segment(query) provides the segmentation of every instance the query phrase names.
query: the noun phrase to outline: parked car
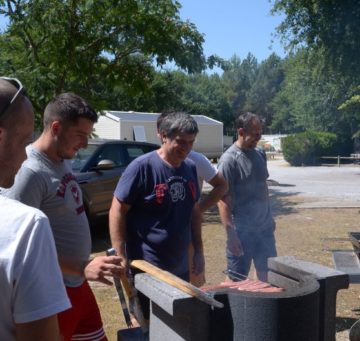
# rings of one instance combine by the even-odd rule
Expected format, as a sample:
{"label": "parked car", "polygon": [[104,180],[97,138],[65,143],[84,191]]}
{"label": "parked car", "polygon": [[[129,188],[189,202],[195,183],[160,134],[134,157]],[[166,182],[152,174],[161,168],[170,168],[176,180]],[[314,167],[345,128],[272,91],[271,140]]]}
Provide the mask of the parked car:
{"label": "parked car", "polygon": [[79,150],[74,158],[71,162],[73,171],[78,182],[82,190],[85,209],[90,225],[94,225],[100,217],[107,215],[110,208],[114,190],[121,175],[128,164],[136,158],[148,152],[158,149],[158,145],[150,143],[134,141],[94,139],[93,139],[89,141],[88,148]]}

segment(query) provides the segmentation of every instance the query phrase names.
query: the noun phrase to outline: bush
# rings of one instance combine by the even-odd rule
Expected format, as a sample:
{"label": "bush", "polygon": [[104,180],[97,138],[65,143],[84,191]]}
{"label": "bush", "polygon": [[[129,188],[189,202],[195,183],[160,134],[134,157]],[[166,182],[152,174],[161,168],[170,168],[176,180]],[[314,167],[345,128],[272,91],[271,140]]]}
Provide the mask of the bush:
{"label": "bush", "polygon": [[312,165],[316,165],[319,161],[319,157],[329,155],[335,155],[335,151],[337,147],[337,138],[336,134],[325,132],[307,131],[300,133],[289,135],[282,139],[282,147],[284,158],[291,166]]}

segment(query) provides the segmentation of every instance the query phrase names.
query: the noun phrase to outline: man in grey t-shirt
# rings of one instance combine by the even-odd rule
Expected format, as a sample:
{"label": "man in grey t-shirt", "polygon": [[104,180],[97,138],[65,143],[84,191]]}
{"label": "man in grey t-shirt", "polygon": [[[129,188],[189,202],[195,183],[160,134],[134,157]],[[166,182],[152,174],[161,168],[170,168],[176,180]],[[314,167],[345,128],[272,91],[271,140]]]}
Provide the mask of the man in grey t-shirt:
{"label": "man in grey t-shirt", "polygon": [[54,237],[60,266],[68,295],[72,304],[72,308],[62,313],[58,317],[61,334],[64,340],[76,339],[105,341],[106,337],[103,328],[100,313],[94,296],[88,284],[88,280],[99,281],[108,284],[112,284],[106,277],[121,272],[120,262],[121,258],[116,256],[100,256],[90,259],[91,245],[91,239],[88,221],[84,209],[81,190],[69,166],[69,161],[80,148],[86,148],[89,137],[97,120],[97,114],[82,98],[72,93],[63,93],[56,97],[46,106],[43,119],[44,129],[41,135],[27,150],[28,159],[24,162],[16,177],[14,186],[5,194],[26,204],[40,209],[48,216]]}
{"label": "man in grey t-shirt", "polygon": [[267,282],[267,258],[276,256],[276,251],[274,234],[275,224],[271,210],[266,180],[269,176],[266,163],[266,156],[264,152],[256,148],[257,144],[261,137],[262,131],[261,119],[257,115],[250,113],[245,113],[236,119],[235,124],[239,138],[220,158],[218,168],[223,174],[229,185],[229,191],[218,204],[221,221],[227,233],[227,259],[230,278],[235,279],[231,272],[246,276],[248,275],[253,260],[258,279]]}

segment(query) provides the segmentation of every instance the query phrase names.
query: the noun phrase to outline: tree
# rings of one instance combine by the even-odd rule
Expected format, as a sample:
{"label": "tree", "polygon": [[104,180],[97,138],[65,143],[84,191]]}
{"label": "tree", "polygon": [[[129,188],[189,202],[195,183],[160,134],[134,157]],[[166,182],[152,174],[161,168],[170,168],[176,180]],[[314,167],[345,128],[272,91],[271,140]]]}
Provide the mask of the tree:
{"label": "tree", "polygon": [[358,61],[360,54],[360,5],[359,0],[311,0],[275,0],[272,12],[275,13],[283,12],[286,16],[284,20],[278,28],[278,31],[290,49],[305,46],[316,51],[320,51],[324,55],[326,64],[336,71],[352,79],[359,80],[360,70],[360,64]]}
{"label": "tree", "polygon": [[339,100],[339,96],[340,84],[329,78],[329,74],[323,74],[316,72],[316,64],[320,58],[313,52],[302,49],[294,55],[288,57],[285,63],[285,78],[280,91],[276,95],[273,102],[273,106],[276,112],[273,123],[273,128],[277,131],[288,132],[293,132],[309,130],[330,131],[339,127],[340,116],[337,109],[337,104]]}
{"label": "tree", "polygon": [[337,109],[346,97],[349,90],[346,85],[346,80],[330,70],[327,72],[321,72],[318,70],[324,70],[321,63],[322,57],[321,53],[313,51],[303,48],[294,55],[289,56],[285,62],[285,78],[282,84],[281,90],[277,93],[273,101],[273,107],[275,112],[272,124],[272,129],[284,133],[288,133],[301,132],[310,130],[336,133],[338,136],[339,150],[345,153],[349,152],[351,132],[351,127],[350,120]]}
{"label": "tree", "polygon": [[[360,83],[360,64],[358,60],[360,53],[360,5],[359,0],[329,0],[325,1],[319,0],[306,1],[288,0],[274,0],[273,12],[284,12],[287,16],[278,28],[279,33],[292,51],[306,47],[308,55],[307,72],[310,76],[308,89],[300,88],[307,97],[308,111],[313,112],[310,116],[314,124],[325,127],[326,131],[338,131],[339,139],[348,151],[350,139],[359,128],[359,119],[356,108],[356,97],[357,89]],[[298,116],[305,117],[307,112],[303,109]],[[300,98],[305,99],[305,96],[299,96],[298,103]],[[282,92],[282,97],[286,93]],[[294,111],[290,114],[294,116]]]}
{"label": "tree", "polygon": [[97,109],[102,109],[106,104],[106,92],[118,85],[129,97],[147,89],[152,81],[154,64],[161,66],[170,60],[179,67],[191,73],[203,70],[206,64],[202,49],[203,37],[191,22],[181,20],[179,16],[180,2],[168,0],[124,0],[118,1],[102,0],[0,0],[0,14],[9,17],[9,26],[0,36],[0,73],[17,76],[23,81],[38,113],[42,111],[46,102],[57,93],[72,90],[88,99]]}
{"label": "tree", "polygon": [[223,82],[221,78],[218,74],[209,75],[205,74],[197,74],[195,75],[191,75],[187,77],[186,87],[182,96],[183,109],[191,114],[204,115],[208,116],[223,122],[225,129],[228,127],[233,125],[233,117],[230,106],[227,99],[227,96]]}
{"label": "tree", "polygon": [[339,110],[343,113],[344,117],[349,121],[350,121],[350,127],[351,133],[353,138],[359,139],[360,135],[360,87],[359,85],[354,93],[350,95],[350,98],[346,99],[344,103],[343,103],[339,106]]}
{"label": "tree", "polygon": [[266,126],[270,126],[271,125],[274,112],[272,101],[280,89],[284,78],[283,60],[275,54],[272,54],[259,65],[256,77],[248,92],[245,106],[245,110],[256,113],[265,118]]}
{"label": "tree", "polygon": [[251,87],[254,82],[258,68],[258,63],[256,59],[250,52],[247,57],[242,61],[235,55],[228,61],[227,65],[222,77],[226,90],[231,109],[234,114],[244,110],[245,105],[248,93],[250,91]]}
{"label": "tree", "polygon": [[129,97],[126,90],[121,86],[116,86],[108,91],[107,92],[107,108],[111,110],[117,110],[121,107],[121,110],[130,111],[160,112],[167,111],[172,111],[176,110],[180,111],[184,110],[183,99],[183,95],[187,82],[188,75],[180,71],[158,71],[152,70],[151,75],[151,81],[146,89],[141,90]]}

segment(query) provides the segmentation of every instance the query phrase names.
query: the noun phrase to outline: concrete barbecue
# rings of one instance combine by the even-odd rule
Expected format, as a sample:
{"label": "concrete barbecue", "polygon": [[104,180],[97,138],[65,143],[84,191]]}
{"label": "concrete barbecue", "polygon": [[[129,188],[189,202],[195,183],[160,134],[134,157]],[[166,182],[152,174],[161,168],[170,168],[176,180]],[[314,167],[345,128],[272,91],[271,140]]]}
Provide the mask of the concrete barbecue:
{"label": "concrete barbecue", "polygon": [[[136,288],[150,298],[151,302],[150,331],[150,340],[163,341],[193,340],[200,341],[207,340],[214,341],[221,340],[252,341],[256,340],[269,341],[335,341],[336,298],[338,290],[349,288],[349,276],[342,272],[318,264],[300,260],[293,257],[276,257],[269,259],[269,288],[284,288],[273,292],[268,292],[239,290],[235,287],[222,287],[207,291],[212,293],[215,299],[223,303],[225,308],[215,308],[146,273],[136,275],[135,280]],[[263,286],[263,282],[259,283],[254,281],[256,285]]]}

